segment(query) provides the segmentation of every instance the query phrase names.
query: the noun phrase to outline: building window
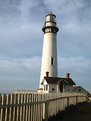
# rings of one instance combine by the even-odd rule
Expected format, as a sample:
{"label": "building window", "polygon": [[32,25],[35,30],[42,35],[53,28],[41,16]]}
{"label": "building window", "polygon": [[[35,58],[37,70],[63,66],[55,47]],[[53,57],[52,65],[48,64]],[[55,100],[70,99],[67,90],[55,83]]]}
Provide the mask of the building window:
{"label": "building window", "polygon": [[81,92],[81,89],[78,89],[79,92]]}
{"label": "building window", "polygon": [[52,91],[55,91],[54,87],[53,89],[52,87]]}
{"label": "building window", "polygon": [[47,91],[48,89],[48,85],[44,85],[44,91]]}
{"label": "building window", "polygon": [[44,92],[45,90],[45,84],[44,86]]}
{"label": "building window", "polygon": [[45,89],[45,84],[44,86],[44,91]]}
{"label": "building window", "polygon": [[51,57],[51,65],[53,65],[53,57]]}
{"label": "building window", "polygon": [[46,85],[46,92],[48,89],[48,85]]}

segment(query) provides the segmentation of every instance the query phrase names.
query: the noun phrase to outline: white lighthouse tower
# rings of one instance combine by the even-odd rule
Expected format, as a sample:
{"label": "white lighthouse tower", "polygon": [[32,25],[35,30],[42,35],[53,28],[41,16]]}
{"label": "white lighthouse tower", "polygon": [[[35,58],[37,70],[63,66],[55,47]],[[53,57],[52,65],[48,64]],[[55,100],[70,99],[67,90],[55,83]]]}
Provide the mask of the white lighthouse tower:
{"label": "white lighthouse tower", "polygon": [[39,87],[42,88],[42,85],[41,84],[43,80],[47,73],[47,76],[52,77],[58,77],[57,61],[57,33],[59,29],[58,28],[56,22],[56,16],[54,14],[50,13],[47,15],[46,14],[44,26],[42,29],[42,30],[44,33],[44,37],[43,48],[42,59],[41,72],[40,79],[40,83]]}

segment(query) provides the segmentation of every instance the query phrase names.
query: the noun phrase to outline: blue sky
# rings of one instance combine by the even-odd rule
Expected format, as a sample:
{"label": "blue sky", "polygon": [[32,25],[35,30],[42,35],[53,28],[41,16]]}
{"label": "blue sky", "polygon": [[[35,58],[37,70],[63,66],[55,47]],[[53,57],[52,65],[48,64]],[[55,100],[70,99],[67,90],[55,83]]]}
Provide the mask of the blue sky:
{"label": "blue sky", "polygon": [[71,77],[75,82],[78,85],[82,86],[86,89],[91,92],[91,0],[55,0],[57,1],[49,0],[0,0],[0,90],[24,89],[29,89],[31,90],[38,89],[40,76],[41,62],[42,51],[43,41],[43,33],[41,29],[42,29],[44,23],[45,15],[49,13],[50,11],[54,13],[57,17],[57,24],[59,28],[58,37],[57,35],[58,59],[58,69],[59,77],[65,77],[66,73],[70,72],[71,73]]}

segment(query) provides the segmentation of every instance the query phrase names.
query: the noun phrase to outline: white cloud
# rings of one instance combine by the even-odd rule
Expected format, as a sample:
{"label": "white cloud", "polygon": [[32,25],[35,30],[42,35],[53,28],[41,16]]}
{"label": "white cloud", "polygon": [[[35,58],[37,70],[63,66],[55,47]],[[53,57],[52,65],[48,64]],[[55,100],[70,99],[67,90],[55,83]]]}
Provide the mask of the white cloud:
{"label": "white cloud", "polygon": [[41,61],[40,57],[36,56],[28,58],[27,57],[17,58],[11,58],[7,57],[9,58],[4,57],[0,58],[0,88],[2,89],[6,88],[4,89],[8,89],[10,87],[12,89],[37,89],[38,87],[39,80],[40,70],[40,59]]}

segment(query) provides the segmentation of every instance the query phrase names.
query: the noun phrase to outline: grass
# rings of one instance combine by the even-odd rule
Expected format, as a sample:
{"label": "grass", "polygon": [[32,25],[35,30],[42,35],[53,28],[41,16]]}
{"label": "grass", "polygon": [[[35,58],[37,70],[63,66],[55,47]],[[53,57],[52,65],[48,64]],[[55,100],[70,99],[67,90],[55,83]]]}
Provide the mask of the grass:
{"label": "grass", "polygon": [[91,104],[87,103],[83,103],[82,105],[81,103],[77,105],[76,106],[72,105],[66,108],[65,111],[58,112],[58,114],[56,116],[50,117],[48,121],[91,121]]}

